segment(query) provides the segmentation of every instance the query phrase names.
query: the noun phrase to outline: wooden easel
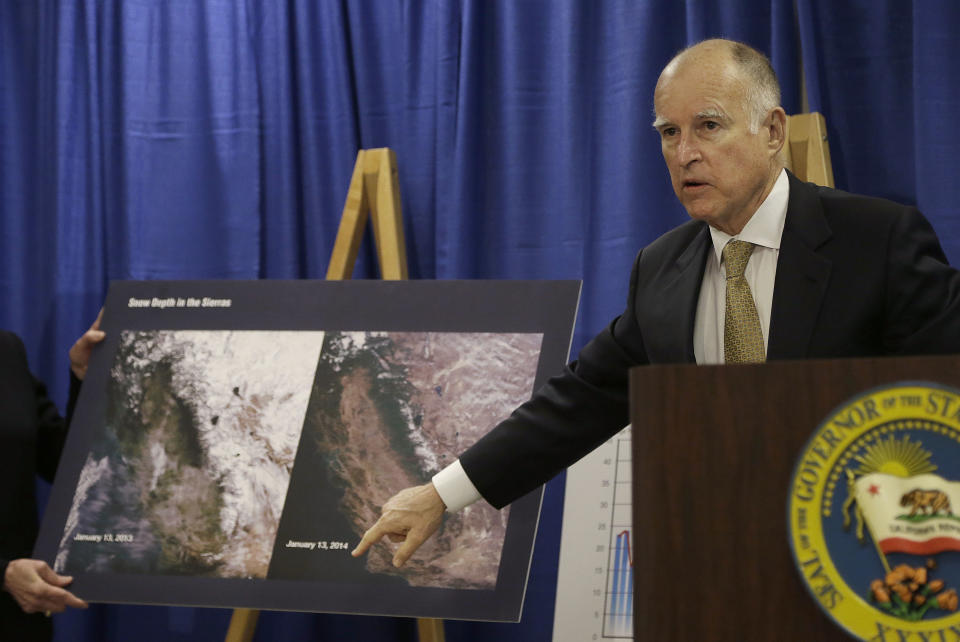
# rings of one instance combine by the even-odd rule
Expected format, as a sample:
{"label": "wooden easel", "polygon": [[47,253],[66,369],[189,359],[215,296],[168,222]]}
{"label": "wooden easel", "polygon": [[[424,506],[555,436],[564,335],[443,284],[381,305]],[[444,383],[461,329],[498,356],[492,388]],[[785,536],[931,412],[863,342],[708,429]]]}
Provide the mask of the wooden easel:
{"label": "wooden easel", "polygon": [[326,276],[326,280],[345,280],[351,277],[365,229],[369,212],[373,229],[382,278],[386,280],[402,280],[408,277],[396,159],[394,152],[387,147],[367,150],[359,150]]}
{"label": "wooden easel", "polygon": [[[369,214],[372,224],[382,280],[403,280],[408,278],[407,262],[403,229],[396,157],[394,152],[387,147],[365,150],[359,149],[326,276],[326,280],[345,280],[351,278]],[[239,608],[234,610],[224,642],[252,642],[260,610]],[[418,618],[418,630],[420,642],[446,642],[442,619]]]}
{"label": "wooden easel", "polygon": [[787,116],[786,144],[784,158],[787,169],[791,170],[800,180],[812,182],[822,186],[834,187],[834,180],[827,136],[827,131],[824,117],[818,112],[813,112]]}

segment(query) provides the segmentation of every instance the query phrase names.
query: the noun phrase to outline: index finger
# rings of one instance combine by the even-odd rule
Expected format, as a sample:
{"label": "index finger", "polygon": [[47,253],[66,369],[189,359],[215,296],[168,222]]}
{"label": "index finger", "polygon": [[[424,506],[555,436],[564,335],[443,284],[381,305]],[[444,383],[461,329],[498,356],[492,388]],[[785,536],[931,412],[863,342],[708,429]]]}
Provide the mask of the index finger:
{"label": "index finger", "polygon": [[429,534],[424,532],[420,529],[415,529],[410,531],[405,540],[396,552],[393,559],[394,566],[398,568],[403,566],[425,541]]}
{"label": "index finger", "polygon": [[61,613],[68,607],[79,608],[83,609],[88,607],[86,602],[78,598],[70,592],[64,589],[55,587],[51,587],[42,600],[45,610],[56,613]]}
{"label": "index finger", "polygon": [[350,554],[354,557],[358,557],[362,555],[375,543],[381,540],[387,531],[381,524],[381,520],[378,520],[372,527],[365,532],[363,537],[360,542]]}
{"label": "index finger", "polygon": [[84,609],[88,608],[88,604],[83,600],[77,597],[73,594],[67,590],[64,602],[65,605],[73,608],[77,608]]}

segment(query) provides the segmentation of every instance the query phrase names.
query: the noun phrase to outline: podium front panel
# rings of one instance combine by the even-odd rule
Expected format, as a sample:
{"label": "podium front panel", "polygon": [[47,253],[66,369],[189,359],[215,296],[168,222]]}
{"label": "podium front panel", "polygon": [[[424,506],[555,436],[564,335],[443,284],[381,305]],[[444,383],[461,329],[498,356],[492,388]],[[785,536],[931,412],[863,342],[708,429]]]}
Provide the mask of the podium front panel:
{"label": "podium front panel", "polygon": [[851,637],[822,611],[800,577],[791,553],[787,517],[791,478],[799,455],[823,420],[844,403],[880,385],[919,381],[960,388],[960,356],[935,357],[819,360],[728,366],[645,366],[631,370],[631,417],[633,428],[633,545],[634,631],[636,640],[847,640]]}

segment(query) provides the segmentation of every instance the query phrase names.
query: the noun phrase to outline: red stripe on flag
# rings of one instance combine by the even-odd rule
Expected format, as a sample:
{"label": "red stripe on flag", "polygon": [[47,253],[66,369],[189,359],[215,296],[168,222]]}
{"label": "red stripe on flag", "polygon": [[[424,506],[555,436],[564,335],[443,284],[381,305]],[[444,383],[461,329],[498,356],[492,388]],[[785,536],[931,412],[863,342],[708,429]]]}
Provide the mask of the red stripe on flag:
{"label": "red stripe on flag", "polygon": [[880,548],[883,553],[901,552],[910,554],[923,555],[927,555],[949,550],[956,551],[960,551],[960,539],[949,537],[937,537],[921,542],[914,541],[904,538],[892,537],[883,539],[879,543]]}

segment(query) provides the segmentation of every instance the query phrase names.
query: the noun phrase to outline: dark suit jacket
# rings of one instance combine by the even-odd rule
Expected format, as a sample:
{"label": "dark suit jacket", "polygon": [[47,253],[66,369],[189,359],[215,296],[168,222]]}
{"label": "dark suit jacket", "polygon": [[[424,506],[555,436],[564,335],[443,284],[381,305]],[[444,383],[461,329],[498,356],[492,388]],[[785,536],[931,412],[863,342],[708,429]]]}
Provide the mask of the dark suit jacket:
{"label": "dark suit jacket", "polygon": [[[29,371],[24,347],[17,335],[0,330],[0,490],[0,573],[5,573],[9,560],[30,557],[37,532],[35,482],[37,473],[49,481],[53,479],[66,436],[67,424],[47,395],[45,386],[34,378]],[[0,592],[0,640],[48,640],[52,631],[50,620],[41,614],[25,615],[9,593]],[[71,388],[71,408],[79,388],[78,381]]]}
{"label": "dark suit jacket", "polygon": [[[949,266],[932,227],[915,208],[804,183],[789,174],[790,192],[775,281],[767,355],[768,359],[834,358],[908,354],[960,353],[960,273]],[[699,292],[711,240],[707,224],[692,220],[657,239],[638,254],[633,268],[626,310],[586,346],[561,375],[552,379],[526,404],[460,456],[465,471],[486,500],[498,508],[534,489],[597,446],[628,423],[628,369],[641,364],[694,362],[693,329]]]}

